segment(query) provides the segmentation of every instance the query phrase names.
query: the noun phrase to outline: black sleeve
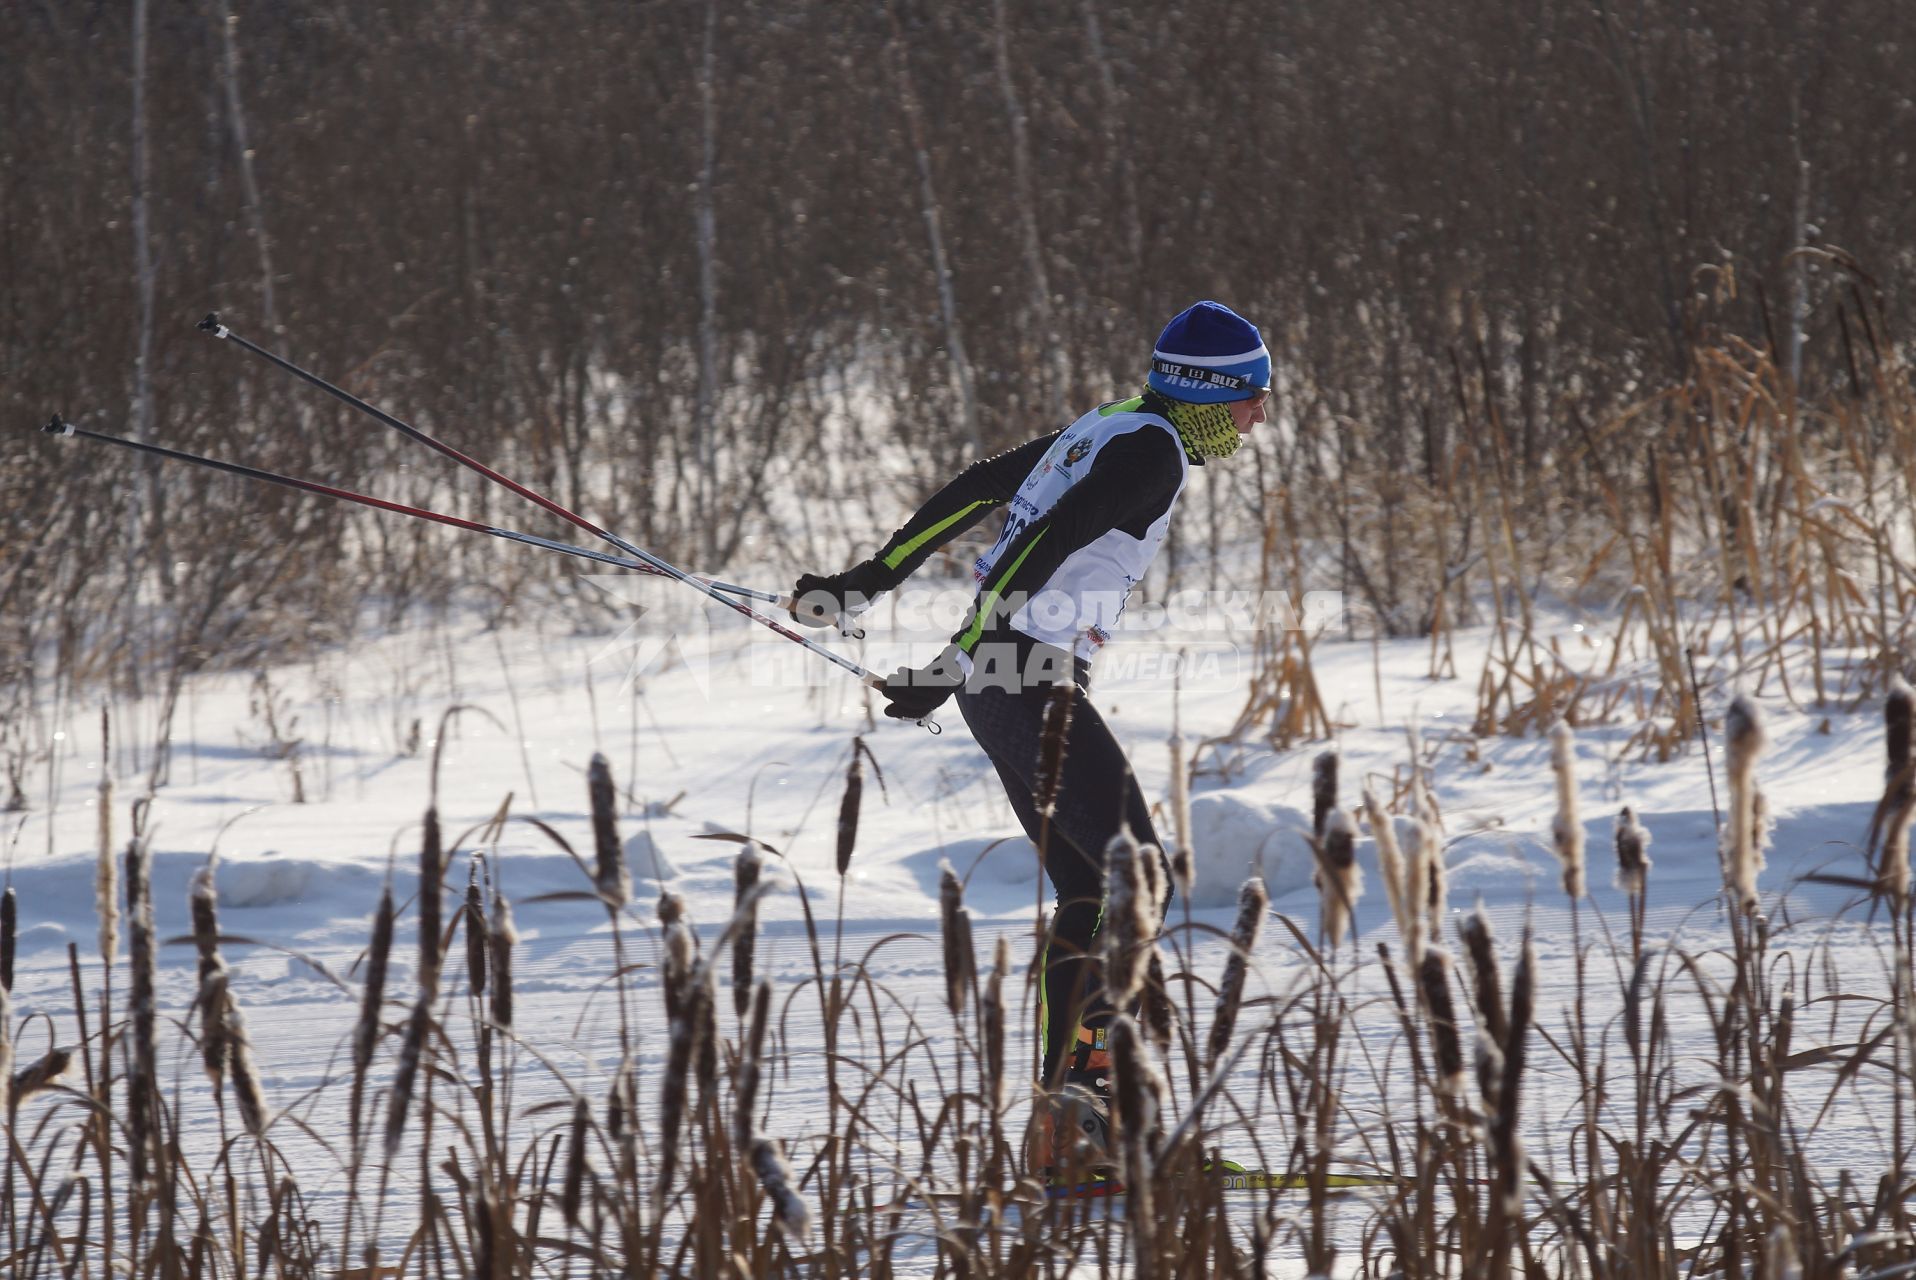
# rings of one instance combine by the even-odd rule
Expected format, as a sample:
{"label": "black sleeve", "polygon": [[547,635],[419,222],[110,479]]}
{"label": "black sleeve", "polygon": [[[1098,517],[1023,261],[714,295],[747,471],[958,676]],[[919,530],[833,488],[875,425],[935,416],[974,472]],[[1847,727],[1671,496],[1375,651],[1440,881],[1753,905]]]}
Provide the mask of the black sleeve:
{"label": "black sleeve", "polygon": [[972,464],[930,498],[868,562],[875,571],[874,592],[891,590],[917,569],[935,550],[979,522],[988,512],[1007,503],[1059,434],[1054,432]]}
{"label": "black sleeve", "polygon": [[1084,477],[1065,492],[1049,511],[1021,531],[994,563],[991,578],[982,584],[970,615],[954,640],[966,652],[1007,613],[1004,603],[1038,592],[1070,555],[1114,529],[1141,539],[1151,526],[1173,504],[1182,480],[1181,447],[1166,431],[1143,427],[1107,442]]}

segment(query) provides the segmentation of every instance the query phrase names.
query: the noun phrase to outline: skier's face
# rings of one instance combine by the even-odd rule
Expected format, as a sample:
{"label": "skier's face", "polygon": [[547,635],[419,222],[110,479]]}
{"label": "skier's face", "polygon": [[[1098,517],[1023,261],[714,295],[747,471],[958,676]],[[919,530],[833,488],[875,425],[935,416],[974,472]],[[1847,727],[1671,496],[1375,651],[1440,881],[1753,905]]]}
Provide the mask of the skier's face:
{"label": "skier's face", "polygon": [[1236,429],[1240,435],[1249,435],[1256,425],[1266,421],[1266,406],[1270,392],[1267,388],[1250,399],[1228,402]]}

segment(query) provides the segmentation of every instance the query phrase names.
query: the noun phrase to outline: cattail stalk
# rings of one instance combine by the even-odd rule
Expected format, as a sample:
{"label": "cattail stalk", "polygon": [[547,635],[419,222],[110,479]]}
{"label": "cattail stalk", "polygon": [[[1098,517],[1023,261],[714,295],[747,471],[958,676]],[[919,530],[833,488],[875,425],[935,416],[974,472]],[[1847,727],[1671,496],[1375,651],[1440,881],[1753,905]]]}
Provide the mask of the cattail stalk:
{"label": "cattail stalk", "polygon": [[1324,751],[1314,758],[1312,770],[1312,799],[1313,803],[1312,830],[1314,837],[1321,841],[1325,837],[1327,820],[1337,808],[1339,753],[1333,749]]}
{"label": "cattail stalk", "polygon": [[1408,945],[1413,933],[1412,913],[1406,910],[1404,860],[1396,838],[1394,821],[1373,792],[1366,788],[1363,793],[1363,803],[1377,849],[1380,871],[1395,923],[1406,947],[1406,955],[1410,954]]}
{"label": "cattail stalk", "polygon": [[7,1120],[9,1131],[12,1127],[12,1107],[15,1101],[12,1090],[15,1051],[12,1036],[12,1007],[10,987],[0,987],[0,1116]]}
{"label": "cattail stalk", "polygon": [[1099,933],[1108,999],[1119,1008],[1129,1007],[1136,999],[1143,984],[1160,919],[1155,877],[1146,862],[1155,864],[1160,856],[1155,846],[1140,846],[1128,829],[1121,828],[1106,847],[1107,896],[1104,921]]}
{"label": "cattail stalk", "polygon": [[17,895],[12,885],[8,884],[0,895],[0,989],[12,991],[18,930],[18,904]]}
{"label": "cattail stalk", "polygon": [[1725,716],[1726,754],[1726,778],[1729,812],[1723,839],[1725,879],[1738,904],[1746,911],[1754,911],[1757,905],[1757,879],[1765,864],[1762,848],[1763,807],[1759,801],[1755,780],[1755,762],[1768,743],[1757,706],[1747,694],[1738,694],[1732,701]]}
{"label": "cattail stalk", "polygon": [[740,1063],[734,1114],[734,1138],[739,1150],[748,1150],[755,1130],[757,1102],[764,1068],[764,1045],[768,1027],[771,990],[769,982],[759,981],[753,993],[751,1007],[751,1021]]}
{"label": "cattail stalk", "polygon": [[157,1093],[156,1003],[157,947],[150,881],[150,844],[142,837],[129,843],[125,858],[124,875],[127,910],[130,921],[131,973],[129,996],[132,1055],[128,1084],[129,1108],[129,1152],[134,1186],[144,1185],[158,1160],[161,1138],[155,1104]]}
{"label": "cattail stalk", "polygon": [[963,887],[949,862],[940,861],[940,907],[944,973],[948,1008],[955,1018],[960,1014],[975,977],[975,954],[969,913],[963,905]]}
{"label": "cattail stalk", "polygon": [[102,708],[102,750],[101,773],[97,799],[97,852],[95,890],[99,949],[103,963],[110,967],[117,953],[119,923],[117,871],[111,816],[112,790],[110,763],[110,722],[107,710]]}
{"label": "cattail stalk", "polygon": [[[40,1058],[16,1072],[0,1073],[0,1115],[9,1114],[7,1107],[17,1107],[36,1094],[52,1086],[71,1068],[75,1050],[70,1046],[56,1046]],[[4,1055],[11,1063],[13,1050],[9,1036],[0,1033],[0,1039],[7,1039]],[[0,993],[0,1010],[6,1006],[5,995]]]}
{"label": "cattail stalk", "polygon": [[754,845],[748,844],[741,849],[736,861],[735,874],[735,913],[737,920],[733,940],[733,992],[736,1016],[744,1020],[753,997],[757,910],[757,895],[755,891],[761,877],[762,859]]}
{"label": "cattail stalk", "polygon": [[1428,789],[1419,778],[1413,790],[1413,828],[1421,847],[1425,881],[1424,898],[1432,936],[1440,938],[1448,906],[1447,870],[1440,817]]}
{"label": "cattail stalk", "polygon": [[837,822],[836,869],[841,878],[847,874],[855,850],[864,783],[862,739],[855,735]]}
{"label": "cattail stalk", "polygon": [[419,951],[418,985],[422,998],[430,1004],[437,997],[440,974],[441,903],[443,888],[444,860],[439,817],[435,806],[426,810],[420,854],[418,895]]}
{"label": "cattail stalk", "polygon": [[759,1137],[752,1144],[750,1156],[753,1169],[772,1204],[774,1220],[789,1241],[801,1240],[809,1230],[809,1207],[794,1187],[794,1179],[780,1143],[775,1139]]}
{"label": "cattail stalk", "polygon": [[994,1111],[1002,1103],[1005,1069],[1005,1010],[1004,987],[1011,965],[1011,951],[1008,937],[1000,933],[994,949],[993,969],[985,989],[983,1012],[987,1100]]}
{"label": "cattail stalk", "polygon": [[708,987],[703,977],[704,964],[695,964],[675,975],[668,969],[667,982],[675,981],[679,987],[670,1017],[668,1055],[662,1079],[660,1110],[661,1135],[659,1174],[656,1195],[661,1204],[665,1200],[677,1170],[680,1144],[687,1116],[689,1088],[706,1020],[699,1000]]}
{"label": "cattail stalk", "polygon": [[375,915],[359,1016],[353,1035],[353,1077],[350,1124],[353,1150],[358,1152],[364,1091],[373,1054],[381,1030],[384,993],[395,930],[395,909],[390,881],[384,887]]}
{"label": "cattail stalk", "polygon": [[1208,1062],[1213,1066],[1220,1061],[1229,1045],[1242,1002],[1250,958],[1257,944],[1268,902],[1266,889],[1261,877],[1253,876],[1246,880],[1240,890],[1238,912],[1231,936],[1231,948],[1219,986],[1215,1015],[1208,1042]]}
{"label": "cattail stalk", "polygon": [[510,903],[501,890],[495,889],[490,933],[491,955],[491,971],[490,1008],[493,1025],[503,1030],[510,1030],[514,1021],[514,997],[512,973],[512,953],[518,938]]}
{"label": "cattail stalk", "polygon": [[423,996],[416,1001],[407,1023],[400,1053],[392,1082],[385,1133],[385,1159],[390,1164],[398,1155],[418,1077],[431,1015],[430,1002]]}
{"label": "cattail stalk", "polygon": [[1437,1069],[1437,1087],[1442,1097],[1461,1100],[1465,1093],[1466,1077],[1461,1048],[1461,1039],[1450,982],[1451,959],[1442,947],[1426,947],[1419,966],[1420,987],[1431,1030],[1433,1052]]}
{"label": "cattail stalk", "polygon": [[1552,823],[1553,846],[1562,867],[1562,883],[1566,894],[1573,900],[1580,900],[1587,895],[1585,864],[1585,837],[1579,814],[1578,792],[1575,777],[1574,734],[1567,722],[1559,720],[1550,728],[1551,762],[1557,792],[1557,810]]}
{"label": "cattail stalk", "polygon": [[1166,1087],[1135,1020],[1120,1012],[1111,1021],[1108,1040],[1112,1058],[1120,1166],[1127,1196],[1126,1217],[1132,1232],[1137,1275],[1149,1280],[1158,1274],[1159,1250],[1156,1215],[1156,1162],[1162,1134],[1161,1116]]}
{"label": "cattail stalk", "polygon": [[211,859],[207,864],[197,870],[189,883],[189,904],[193,937],[198,959],[198,1005],[201,1033],[201,1053],[203,1070],[217,1090],[224,1082],[230,1049],[227,1037],[226,1005],[229,999],[229,974],[218,944],[217,903]]}
{"label": "cattail stalk", "polygon": [[487,989],[488,954],[490,946],[489,930],[486,917],[483,890],[479,880],[478,863],[475,858],[471,868],[464,906],[466,951],[466,965],[469,994],[476,999],[483,998]]}
{"label": "cattail stalk", "polygon": [[1642,896],[1647,890],[1647,877],[1653,863],[1647,852],[1651,842],[1650,832],[1639,823],[1631,807],[1626,806],[1619,812],[1615,827],[1615,845],[1618,865],[1615,883],[1619,889],[1633,896]]}
{"label": "cattail stalk", "polygon": [[632,883],[617,830],[616,813],[616,793],[606,756],[596,751],[591,758],[588,769],[588,785],[596,861],[596,886],[600,897],[611,910],[621,909],[632,897]]}
{"label": "cattail stalk", "polygon": [[1321,897],[1322,932],[1333,949],[1341,943],[1363,889],[1362,871],[1355,858],[1355,832],[1348,815],[1343,810],[1332,807],[1324,817],[1320,833],[1314,843],[1318,861],[1312,877]]}
{"label": "cattail stalk", "polygon": [[590,1105],[583,1096],[575,1100],[573,1116],[569,1131],[566,1161],[562,1186],[561,1208],[565,1221],[574,1229],[578,1229],[587,1169],[587,1151],[590,1121]]}

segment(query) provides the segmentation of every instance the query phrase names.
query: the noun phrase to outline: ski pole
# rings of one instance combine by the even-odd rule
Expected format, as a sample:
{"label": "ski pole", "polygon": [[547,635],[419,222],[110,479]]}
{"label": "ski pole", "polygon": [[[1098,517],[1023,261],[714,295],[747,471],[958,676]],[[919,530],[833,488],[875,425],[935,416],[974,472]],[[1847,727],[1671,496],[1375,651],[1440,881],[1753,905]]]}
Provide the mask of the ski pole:
{"label": "ski pole", "polygon": [[491,526],[459,517],[257,468],[75,427],[56,414],[41,430],[46,434],[86,439],[294,489],[501,538],[543,549],[661,577],[667,576],[647,564],[611,553],[562,543],[513,530]]}
{"label": "ski pole", "polygon": [[[604,540],[669,577],[685,583],[709,597],[855,675],[874,688],[883,686],[883,678],[732,598],[707,583],[597,525],[551,499],[511,479],[457,449],[235,333],[221,323],[217,313],[209,313],[196,327],[220,339],[229,341],[383,423]],[[794,604],[788,596],[774,601],[789,612]]]}

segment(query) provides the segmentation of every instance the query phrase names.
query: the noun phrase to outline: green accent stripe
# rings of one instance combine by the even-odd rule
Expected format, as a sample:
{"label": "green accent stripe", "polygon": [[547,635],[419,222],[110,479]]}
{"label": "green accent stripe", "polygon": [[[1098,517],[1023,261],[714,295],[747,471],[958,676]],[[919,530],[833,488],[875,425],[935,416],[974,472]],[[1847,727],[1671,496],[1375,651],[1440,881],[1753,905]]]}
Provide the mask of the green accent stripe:
{"label": "green accent stripe", "polygon": [[1140,409],[1143,403],[1143,396],[1138,396],[1127,400],[1115,402],[1100,407],[1098,411],[1101,417],[1108,417],[1119,413],[1134,412]]}
{"label": "green accent stripe", "polygon": [[994,610],[1002,589],[1008,580],[1015,574],[1032,550],[1048,531],[1048,527],[1039,530],[1011,565],[982,596],[972,625],[964,632],[957,642],[960,649],[969,654],[979,639],[987,620]]}
{"label": "green accent stripe", "polygon": [[902,544],[882,560],[886,568],[895,570],[914,553],[955,524],[968,516],[979,507],[991,505],[990,500],[980,499],[969,504],[954,514],[935,524]]}

